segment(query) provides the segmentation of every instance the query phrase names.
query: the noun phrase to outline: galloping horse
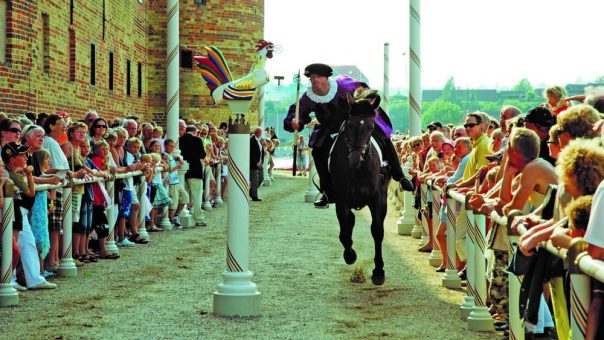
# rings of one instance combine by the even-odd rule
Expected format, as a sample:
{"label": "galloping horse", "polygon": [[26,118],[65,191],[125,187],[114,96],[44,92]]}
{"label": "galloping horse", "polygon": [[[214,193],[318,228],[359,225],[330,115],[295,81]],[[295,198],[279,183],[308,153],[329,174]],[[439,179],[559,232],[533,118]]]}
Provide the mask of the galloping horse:
{"label": "galloping horse", "polygon": [[384,264],[382,257],[382,244],[384,233],[384,221],[387,211],[387,192],[390,179],[390,173],[387,167],[381,167],[380,151],[378,145],[371,141],[371,135],[375,126],[375,117],[380,101],[377,91],[367,90],[356,100],[349,95],[350,113],[348,120],[344,122],[335,142],[330,156],[329,167],[336,207],[336,211],[340,226],[339,238],[344,248],[343,258],[347,264],[353,264],[356,260],[357,255],[353,248],[352,234],[355,222],[355,216],[351,209],[360,209],[368,205],[372,215],[371,232],[375,245],[375,252],[374,259],[375,267],[372,274],[372,282],[376,285],[382,285],[385,280]]}

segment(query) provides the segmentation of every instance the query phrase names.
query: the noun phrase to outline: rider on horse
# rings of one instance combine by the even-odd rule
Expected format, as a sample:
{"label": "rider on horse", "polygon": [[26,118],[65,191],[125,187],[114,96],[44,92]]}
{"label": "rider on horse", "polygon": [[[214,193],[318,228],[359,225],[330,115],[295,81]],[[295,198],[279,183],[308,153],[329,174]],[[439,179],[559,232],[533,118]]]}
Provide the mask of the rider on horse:
{"label": "rider on horse", "polygon": [[[347,100],[347,94],[353,94],[358,89],[368,88],[366,84],[347,76],[339,76],[335,78],[330,78],[333,72],[330,66],[318,63],[308,65],[305,69],[304,73],[310,80],[312,86],[302,95],[299,101],[299,122],[295,120],[296,104],[291,105],[287,116],[284,120],[284,130],[292,132],[311,122],[310,113],[314,112],[318,121],[313,130],[309,143],[320,180],[321,198],[314,203],[317,208],[326,208],[329,202],[333,202],[333,195],[328,167],[328,160],[331,147],[342,123],[347,120],[350,107]],[[386,113],[379,107],[375,125],[380,129],[374,129],[373,136],[380,146],[384,159],[388,163],[392,177],[395,181],[403,183],[404,176],[397,153],[389,137],[392,131],[392,126]],[[404,190],[413,190],[407,186],[404,186]]]}

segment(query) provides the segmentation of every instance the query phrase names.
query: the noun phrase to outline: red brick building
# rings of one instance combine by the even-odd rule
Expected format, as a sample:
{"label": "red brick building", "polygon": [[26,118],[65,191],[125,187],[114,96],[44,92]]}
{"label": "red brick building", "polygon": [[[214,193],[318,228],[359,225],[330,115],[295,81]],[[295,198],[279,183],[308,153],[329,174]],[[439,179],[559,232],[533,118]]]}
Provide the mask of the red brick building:
{"label": "red brick building", "polygon": [[[120,117],[133,114],[165,124],[166,108],[167,26],[168,17],[166,0],[0,0],[0,111],[12,114],[65,111],[79,118],[89,109],[95,109],[105,117]],[[222,50],[234,75],[244,75],[252,64],[256,40],[263,38],[264,0],[221,1],[217,0],[180,0],[180,36],[181,56],[180,79],[180,117],[219,122],[228,119],[226,104],[214,108],[212,99],[198,72],[191,65],[191,56],[204,50],[203,45],[214,45]],[[258,115],[254,108],[248,118],[253,122]]]}

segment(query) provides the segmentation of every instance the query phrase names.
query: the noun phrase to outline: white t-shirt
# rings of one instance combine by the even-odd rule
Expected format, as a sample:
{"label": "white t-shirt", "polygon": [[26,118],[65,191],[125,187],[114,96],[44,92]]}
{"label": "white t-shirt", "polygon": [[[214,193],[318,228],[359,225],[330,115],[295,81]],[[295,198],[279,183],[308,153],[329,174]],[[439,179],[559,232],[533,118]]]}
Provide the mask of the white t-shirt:
{"label": "white t-shirt", "polygon": [[50,156],[51,164],[51,169],[64,170],[69,170],[69,163],[59,144],[56,140],[48,136],[44,137],[43,147],[50,153],[51,157]]}
{"label": "white t-shirt", "polygon": [[584,238],[584,240],[591,244],[604,249],[604,180],[599,185],[593,197],[590,216],[589,221]]}
{"label": "white t-shirt", "polygon": [[[133,186],[134,188],[133,181],[133,177],[128,177],[124,179],[124,190],[131,191],[133,191]],[[126,151],[125,154],[125,162],[126,166],[132,165],[134,162],[134,157],[130,152]]]}

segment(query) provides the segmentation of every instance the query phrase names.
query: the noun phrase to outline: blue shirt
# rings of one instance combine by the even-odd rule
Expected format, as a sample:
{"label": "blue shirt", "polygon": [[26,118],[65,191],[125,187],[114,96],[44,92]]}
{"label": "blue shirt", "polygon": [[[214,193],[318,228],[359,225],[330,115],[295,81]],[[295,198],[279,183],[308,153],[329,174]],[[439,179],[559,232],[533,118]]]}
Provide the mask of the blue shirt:
{"label": "blue shirt", "polygon": [[467,155],[462,158],[456,171],[451,177],[447,179],[446,183],[448,184],[456,182],[458,180],[463,177],[463,174],[465,170],[467,163],[469,159],[470,153],[467,154]]}

